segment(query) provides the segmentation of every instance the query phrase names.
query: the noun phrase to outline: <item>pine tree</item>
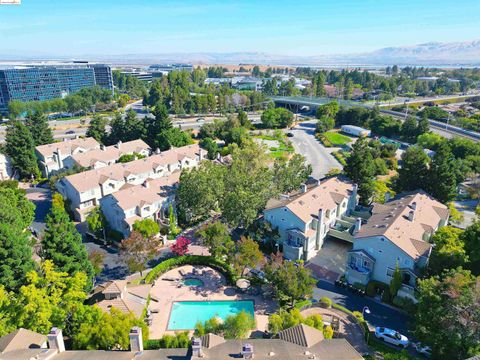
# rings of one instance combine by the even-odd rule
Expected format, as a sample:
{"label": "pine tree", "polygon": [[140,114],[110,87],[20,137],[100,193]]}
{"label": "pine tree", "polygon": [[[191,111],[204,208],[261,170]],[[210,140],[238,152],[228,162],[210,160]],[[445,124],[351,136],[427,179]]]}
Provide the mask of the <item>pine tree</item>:
{"label": "pine tree", "polygon": [[154,117],[156,118],[152,119],[145,116],[144,122],[146,131],[145,138],[145,142],[153,149],[159,148],[161,150],[168,150],[170,146],[167,135],[167,131],[173,127],[171,121],[169,117],[168,111],[165,105],[161,103],[157,103],[153,112]]}
{"label": "pine tree", "polygon": [[364,138],[360,138],[353,146],[352,152],[348,158],[347,163],[344,169],[345,173],[354,183],[358,184],[358,191],[360,198],[360,202],[365,205],[368,204],[373,194],[374,187],[375,165],[368,144],[368,140]]}
{"label": "pine tree", "polygon": [[125,135],[122,141],[126,142],[127,141],[131,141],[139,139],[143,136],[145,130],[143,122],[137,118],[137,115],[135,111],[131,109],[126,114],[124,126],[125,126],[124,131]]}
{"label": "pine tree", "polygon": [[7,128],[6,137],[5,153],[11,158],[12,166],[18,173],[21,179],[29,179],[33,176],[37,179],[40,175],[35,154],[35,145],[31,134],[27,127],[21,121],[12,121]]}
{"label": "pine tree", "polygon": [[422,118],[418,123],[417,131],[417,135],[419,136],[430,131],[430,124],[428,118],[427,113],[423,112],[422,114]]}
{"label": "pine tree", "polygon": [[398,191],[410,191],[420,189],[426,190],[429,159],[420,146],[410,146],[402,156],[402,167],[398,169],[399,176],[396,182],[396,187]]}
{"label": "pine tree", "polygon": [[107,138],[106,125],[107,127],[108,121],[106,118],[99,115],[94,115],[90,122],[86,135],[88,137],[92,137],[98,141],[98,142],[102,143],[106,142]]}
{"label": "pine tree", "polygon": [[47,117],[43,113],[39,112],[29,113],[26,118],[26,124],[32,136],[35,146],[47,144],[50,144],[54,142],[53,136],[53,132],[49,126]]}
{"label": "pine tree", "polygon": [[78,272],[83,272],[87,274],[88,281],[86,291],[91,288],[94,271],[92,266],[88,259],[88,254],[81,237],[68,215],[63,206],[63,200],[60,194],[55,194],[52,203],[52,208],[46,220],[46,227],[44,237],[42,241],[42,248],[41,255],[44,260],[52,260],[58,269],[72,275]]}
{"label": "pine tree", "polygon": [[454,199],[456,192],[456,177],[454,169],[455,167],[453,155],[447,143],[446,142],[442,142],[437,149],[431,163],[428,179],[428,185],[427,190],[438,200],[445,203]]}
{"label": "pine tree", "polygon": [[116,144],[120,141],[124,141],[125,135],[125,121],[121,113],[117,112],[113,118],[110,123],[110,132],[108,136],[108,144],[112,145]]}

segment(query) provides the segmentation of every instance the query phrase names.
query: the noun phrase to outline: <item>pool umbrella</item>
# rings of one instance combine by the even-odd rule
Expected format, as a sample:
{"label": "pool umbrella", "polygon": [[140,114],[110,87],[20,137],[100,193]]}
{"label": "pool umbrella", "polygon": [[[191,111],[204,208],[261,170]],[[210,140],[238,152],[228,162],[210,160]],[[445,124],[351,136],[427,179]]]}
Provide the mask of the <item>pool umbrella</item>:
{"label": "pool umbrella", "polygon": [[242,279],[237,280],[236,285],[239,288],[243,290],[245,290],[249,288],[250,286],[250,281],[246,279],[240,278]]}

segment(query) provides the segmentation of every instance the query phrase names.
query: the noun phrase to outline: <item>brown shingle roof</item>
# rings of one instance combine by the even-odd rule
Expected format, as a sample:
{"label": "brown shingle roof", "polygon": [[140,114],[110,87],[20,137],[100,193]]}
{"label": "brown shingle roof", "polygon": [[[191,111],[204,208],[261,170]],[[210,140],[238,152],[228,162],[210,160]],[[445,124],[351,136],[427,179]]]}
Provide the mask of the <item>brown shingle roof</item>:
{"label": "brown shingle roof", "polygon": [[296,344],[300,346],[310,348],[324,339],[323,332],[312,327],[308,326],[304,324],[300,324],[293,327],[284,330],[279,332],[278,335],[279,339],[292,343]]}
{"label": "brown shingle roof", "polygon": [[19,328],[13,332],[6,335],[0,338],[0,352],[1,354],[16,350],[26,349],[31,348],[39,348],[46,343],[47,338],[43,335],[23,328]]}
{"label": "brown shingle roof", "polygon": [[40,145],[35,148],[38,153],[42,154],[45,158],[50,157],[59,149],[63,155],[71,155],[76,149],[81,148],[88,151],[99,148],[100,144],[93,138],[89,137],[87,138],[81,138],[63,141],[50,144]]}

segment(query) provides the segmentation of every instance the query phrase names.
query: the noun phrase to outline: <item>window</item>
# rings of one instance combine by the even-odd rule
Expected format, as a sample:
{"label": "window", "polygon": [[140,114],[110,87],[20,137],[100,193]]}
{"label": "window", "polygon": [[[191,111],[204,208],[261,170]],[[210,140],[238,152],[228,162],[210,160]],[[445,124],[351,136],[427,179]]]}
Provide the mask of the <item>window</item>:
{"label": "window", "polygon": [[393,277],[393,276],[395,269],[389,268],[387,268],[386,275],[389,277]]}

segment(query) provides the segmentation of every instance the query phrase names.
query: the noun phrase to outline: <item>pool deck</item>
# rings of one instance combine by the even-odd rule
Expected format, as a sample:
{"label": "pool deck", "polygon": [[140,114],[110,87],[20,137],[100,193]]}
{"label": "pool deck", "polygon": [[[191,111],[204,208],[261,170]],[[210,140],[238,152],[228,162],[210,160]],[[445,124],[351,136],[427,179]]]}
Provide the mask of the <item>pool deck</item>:
{"label": "pool deck", "polygon": [[[278,307],[277,303],[272,300],[266,300],[260,295],[254,296],[237,292],[235,287],[227,286],[226,281],[223,275],[212,268],[199,266],[195,266],[196,269],[202,269],[203,275],[192,275],[193,266],[187,265],[169,271],[157,279],[150,292],[151,300],[148,308],[152,311],[153,322],[149,328],[151,340],[160,338],[165,334],[174,334],[174,331],[167,331],[172,304],[177,301],[188,301],[253,300],[255,305],[255,318],[257,325],[257,330],[262,331],[266,330],[268,323],[268,314],[274,313]],[[181,279],[189,277],[201,279],[205,285],[199,288],[187,286],[178,286],[178,281],[170,281],[173,279]],[[180,272],[182,272],[189,275],[183,277]]]}

